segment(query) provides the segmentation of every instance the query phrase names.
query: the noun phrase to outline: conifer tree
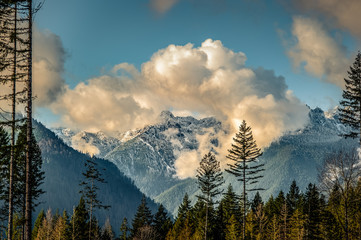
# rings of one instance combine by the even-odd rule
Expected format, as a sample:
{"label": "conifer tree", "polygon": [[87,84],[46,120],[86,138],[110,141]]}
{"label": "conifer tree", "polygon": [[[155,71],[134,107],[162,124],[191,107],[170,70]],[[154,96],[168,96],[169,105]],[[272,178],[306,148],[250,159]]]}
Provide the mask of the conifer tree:
{"label": "conifer tree", "polygon": [[191,209],[191,201],[190,201],[187,193],[185,193],[185,195],[181,204],[178,209],[177,219],[184,220],[186,217],[188,213]]}
{"label": "conifer tree", "polygon": [[222,174],[220,167],[220,163],[216,160],[215,155],[210,152],[201,159],[200,166],[197,170],[198,185],[203,195],[199,195],[198,198],[204,201],[206,209],[204,237],[205,240],[207,239],[208,225],[208,218],[209,208],[213,203],[213,199],[217,196],[223,192],[223,190],[218,189],[224,182]]}
{"label": "conifer tree", "polygon": [[92,224],[93,214],[96,209],[107,209],[111,206],[104,205],[98,198],[97,190],[99,189],[98,184],[101,183],[105,183],[105,181],[102,177],[101,172],[97,169],[97,165],[94,157],[86,159],[85,165],[86,171],[82,174],[85,179],[79,185],[84,188],[79,191],[82,195],[87,205],[89,213],[89,240],[92,238]]}
{"label": "conifer tree", "polygon": [[114,236],[114,233],[112,229],[112,226],[111,226],[109,218],[107,218],[105,223],[104,224],[102,231],[101,238],[101,240],[113,240]]}
{"label": "conifer tree", "polygon": [[85,202],[82,196],[79,201],[78,207],[77,205],[75,209],[74,209],[70,224],[71,226],[72,240],[84,240],[88,239],[88,223],[89,217]]}
{"label": "conifer tree", "polygon": [[127,218],[124,218],[120,228],[120,234],[121,232],[120,239],[121,240],[127,240],[128,236],[129,229],[128,222]]}
{"label": "conifer tree", "polygon": [[345,78],[345,90],[343,90],[343,96],[342,94],[343,99],[340,103],[339,112],[341,122],[352,129],[347,133],[342,136],[347,137],[355,138],[359,137],[360,147],[361,145],[361,137],[360,133],[361,129],[361,52],[359,51],[352,66],[350,66],[350,70],[348,72],[348,79]]}
{"label": "conifer tree", "polygon": [[133,220],[132,225],[131,233],[131,237],[135,237],[138,232],[142,227],[146,226],[150,226],[152,222],[153,217],[150,209],[148,208],[145,195],[143,195],[141,201],[140,205],[138,206],[137,211]]}
{"label": "conifer tree", "polygon": [[300,204],[301,194],[298,186],[297,185],[295,180],[293,180],[289,191],[286,196],[286,202],[288,210],[290,215],[294,214],[293,213],[299,205]]}
{"label": "conifer tree", "polygon": [[248,191],[252,191],[263,190],[262,188],[252,188],[251,185],[257,183],[258,179],[263,176],[259,174],[265,169],[261,168],[265,165],[258,163],[258,159],[262,154],[261,149],[258,148],[256,142],[253,138],[251,127],[247,126],[246,122],[244,120],[239,128],[239,131],[233,139],[234,143],[232,144],[232,148],[228,150],[229,152],[227,158],[234,162],[227,165],[231,168],[225,170],[237,177],[238,180],[242,182],[243,186],[243,214],[243,236],[245,236],[246,216],[247,205],[246,200],[246,196]]}
{"label": "conifer tree", "polygon": [[32,239],[35,239],[37,237],[39,229],[40,228],[44,218],[45,218],[45,214],[43,208],[39,213],[36,220],[35,221],[34,227],[32,231]]}
{"label": "conifer tree", "polygon": [[172,227],[172,222],[170,218],[170,217],[167,216],[167,213],[165,209],[161,203],[158,208],[158,210],[154,216],[153,222],[153,226],[156,231],[157,231],[159,238],[164,240],[165,239],[168,232]]}

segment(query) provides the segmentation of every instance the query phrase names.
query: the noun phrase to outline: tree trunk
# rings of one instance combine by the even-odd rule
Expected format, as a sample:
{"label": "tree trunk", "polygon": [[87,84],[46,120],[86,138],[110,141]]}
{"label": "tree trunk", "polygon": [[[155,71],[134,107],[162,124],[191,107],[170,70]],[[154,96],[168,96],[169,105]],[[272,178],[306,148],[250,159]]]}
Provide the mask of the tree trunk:
{"label": "tree trunk", "polygon": [[243,160],[243,239],[247,238],[246,237],[245,233],[246,221],[246,162],[247,161]]}
{"label": "tree trunk", "polygon": [[14,48],[13,65],[14,63],[13,70],[13,85],[12,94],[13,92],[12,99],[12,111],[11,134],[11,148],[9,168],[9,199],[8,220],[8,240],[12,240],[11,239],[13,232],[12,224],[13,220],[13,165],[14,161],[15,141],[15,123],[16,101],[16,86],[17,64],[17,38],[17,3],[15,3],[14,10]]}
{"label": "tree trunk", "polygon": [[26,108],[27,116],[27,134],[26,157],[26,200],[25,221],[25,240],[31,240],[31,227],[32,221],[31,190],[31,171],[32,171],[31,167],[32,163],[31,154],[31,147],[32,125],[32,11],[33,13],[32,6],[32,0],[28,0],[28,28],[29,26],[28,33],[29,37],[28,42],[29,40],[28,53],[28,68],[27,91],[27,110]]}

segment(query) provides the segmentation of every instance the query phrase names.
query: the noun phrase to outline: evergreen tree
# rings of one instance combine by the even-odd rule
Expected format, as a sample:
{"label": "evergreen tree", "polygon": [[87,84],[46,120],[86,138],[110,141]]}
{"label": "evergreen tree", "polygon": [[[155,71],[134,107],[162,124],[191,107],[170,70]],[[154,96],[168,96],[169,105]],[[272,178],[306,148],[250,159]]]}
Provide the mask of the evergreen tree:
{"label": "evergreen tree", "polygon": [[[9,137],[7,133],[4,129],[4,128],[0,126],[0,180],[1,178],[0,185],[0,200],[6,203],[8,201],[9,173],[10,150],[10,146]],[[0,210],[0,220],[4,222],[7,218],[8,214],[8,205],[4,203]]]}
{"label": "evergreen tree", "polygon": [[147,205],[146,198],[144,194],[141,201],[141,202],[137,209],[137,211],[133,220],[132,225],[131,233],[131,237],[135,237],[140,229],[145,226],[150,226],[152,222],[153,217],[151,212]]}
{"label": "evergreen tree", "polygon": [[208,225],[208,213],[209,208],[213,203],[213,199],[218,195],[223,192],[219,188],[224,182],[222,174],[220,167],[220,163],[216,160],[215,155],[210,152],[201,159],[200,166],[197,170],[198,185],[203,195],[199,195],[198,198],[204,201],[206,209],[204,237],[204,239],[207,239]]}
{"label": "evergreen tree", "polygon": [[251,204],[251,208],[254,213],[260,205],[263,206],[263,204],[264,204],[260,195],[258,191],[257,191]]}
{"label": "evergreen tree", "polygon": [[361,125],[361,52],[359,51],[352,66],[350,66],[350,70],[348,72],[348,79],[344,79],[345,81],[345,90],[343,90],[343,96],[342,94],[343,99],[340,103],[339,112],[341,122],[352,129],[350,131],[342,136],[347,137],[355,138],[359,137],[360,139],[359,141],[361,146],[361,137],[360,133]]}
{"label": "evergreen tree", "polygon": [[300,204],[301,194],[298,186],[297,185],[295,180],[293,180],[289,191],[286,196],[286,202],[288,210],[290,215],[294,214],[293,213],[299,205]]}
{"label": "evergreen tree", "polygon": [[225,240],[236,240],[240,239],[240,234],[239,230],[240,228],[239,223],[234,215],[232,215],[229,220],[227,224],[225,238]]}
{"label": "evergreen tree", "polygon": [[124,218],[120,228],[120,234],[121,232],[120,239],[121,240],[126,240],[128,239],[128,235],[129,229],[128,222],[127,218]]}
{"label": "evergreen tree", "polygon": [[191,201],[190,201],[187,193],[186,193],[181,204],[178,209],[177,219],[184,220],[186,217],[188,213],[191,209]]}
{"label": "evergreen tree", "polygon": [[86,171],[82,174],[85,179],[79,185],[84,188],[79,191],[83,196],[88,208],[90,221],[89,226],[89,235],[88,239],[90,240],[92,237],[92,224],[93,214],[96,209],[106,209],[111,206],[103,205],[102,203],[98,198],[97,191],[99,190],[98,183],[105,183],[105,180],[100,176],[102,176],[100,172],[97,168],[97,165],[95,161],[95,158],[91,157],[86,160],[85,165]]}
{"label": "evergreen tree", "polygon": [[321,233],[320,231],[321,227],[320,225],[322,221],[322,213],[324,206],[323,202],[321,198],[321,195],[318,189],[315,184],[310,183],[307,188],[306,190],[305,197],[305,203],[304,210],[307,215],[307,219],[306,230],[307,230],[306,239],[314,239],[316,240],[321,239]]}
{"label": "evergreen tree", "polygon": [[172,222],[170,218],[170,217],[167,216],[167,213],[165,209],[161,203],[158,208],[158,210],[156,214],[154,215],[153,224],[154,229],[157,231],[159,238],[160,239],[164,240],[165,239],[168,232],[172,227]]}
{"label": "evergreen tree", "polygon": [[89,217],[85,202],[83,198],[81,196],[78,206],[74,209],[70,225],[71,225],[71,231],[72,239],[75,240],[75,239],[80,240],[84,240],[88,239],[88,223]]}
{"label": "evergreen tree", "polygon": [[102,240],[112,240],[114,237],[114,233],[112,229],[112,226],[111,226],[109,218],[107,218],[102,230],[101,239]]}
{"label": "evergreen tree", "polygon": [[253,138],[252,132],[250,126],[249,128],[244,120],[239,128],[239,131],[233,139],[234,143],[229,151],[227,158],[235,163],[227,165],[231,168],[225,170],[237,177],[237,179],[243,183],[243,204],[244,208],[243,215],[243,236],[245,236],[246,216],[247,203],[246,202],[246,196],[248,191],[252,191],[263,190],[262,188],[255,188],[247,187],[258,182],[258,179],[263,176],[259,174],[265,169],[261,168],[265,165],[257,163],[257,158],[262,155],[261,149],[257,148],[256,142]]}
{"label": "evergreen tree", "polygon": [[32,238],[33,240],[36,239],[36,238],[38,234],[39,228],[40,228],[44,218],[45,218],[45,214],[43,208],[39,213],[35,222],[34,227],[32,233]]}

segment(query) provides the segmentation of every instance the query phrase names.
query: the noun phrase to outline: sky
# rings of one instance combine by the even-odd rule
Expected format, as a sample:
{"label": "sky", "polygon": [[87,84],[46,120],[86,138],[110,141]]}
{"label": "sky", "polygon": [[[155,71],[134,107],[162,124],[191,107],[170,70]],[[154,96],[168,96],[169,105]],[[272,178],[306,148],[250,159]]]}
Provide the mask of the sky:
{"label": "sky", "polygon": [[49,126],[63,126],[81,130],[112,132],[132,129],[156,122],[161,111],[168,110],[179,116],[192,115],[199,118],[213,116],[230,126],[232,134],[243,119],[253,127],[255,137],[261,146],[266,146],[285,132],[295,130],[303,126],[307,121],[308,108],[321,107],[324,111],[334,108],[340,101],[347,71],[361,46],[361,30],[358,25],[361,0],[317,0],[313,1],[301,0],[139,0],[108,0],[104,1],[84,0],[46,0],[40,11],[36,14],[34,34],[34,68],[35,118]]}

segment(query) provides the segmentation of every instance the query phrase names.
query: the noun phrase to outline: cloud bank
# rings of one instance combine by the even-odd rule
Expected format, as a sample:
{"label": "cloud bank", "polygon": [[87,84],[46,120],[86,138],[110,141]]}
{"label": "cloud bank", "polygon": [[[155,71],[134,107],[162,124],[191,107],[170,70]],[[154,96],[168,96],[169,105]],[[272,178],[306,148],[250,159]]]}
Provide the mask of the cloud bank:
{"label": "cloud bank", "polygon": [[341,1],[337,0],[316,0],[312,1],[306,0],[299,0],[295,1],[294,0],[296,7],[305,13],[313,12],[326,18],[330,22],[336,26],[343,29],[348,30],[352,34],[357,37],[361,41],[361,29],[359,24],[360,20],[359,15],[361,11],[361,1],[357,0],[345,0]]}
{"label": "cloud bank", "polygon": [[69,126],[95,131],[102,130],[107,132],[128,130],[134,128],[139,128],[156,120],[160,112],[165,109],[172,109],[176,112],[188,112],[203,116],[213,116],[229,124],[232,133],[236,132],[239,125],[244,118],[253,127],[255,136],[259,145],[266,146],[273,140],[279,137],[286,131],[296,129],[302,126],[305,122],[308,110],[288,89],[283,77],[275,75],[273,71],[261,68],[253,69],[245,67],[246,55],[241,52],[235,52],[223,46],[222,42],[208,39],[199,47],[195,47],[191,44],[180,46],[171,45],[154,53],[150,60],[143,64],[140,72],[132,65],[124,63],[115,66],[110,74],[91,79],[86,83],[81,83],[73,89],[68,88],[56,102],[52,105],[52,109],[63,117],[64,122]]}
{"label": "cloud bank", "polygon": [[[288,88],[282,76],[276,76],[273,71],[261,68],[253,69],[246,66],[247,56],[241,52],[235,52],[223,46],[222,41],[207,39],[199,47],[189,44],[182,46],[171,45],[154,53],[150,60],[142,65],[140,70],[127,63],[118,64],[108,73],[81,83],[72,89],[65,85],[63,78],[65,52],[58,37],[49,33],[37,33],[45,40],[44,48],[37,50],[35,61],[39,75],[34,80],[34,85],[38,87],[38,95],[37,104],[41,106],[47,106],[55,113],[62,117],[63,125],[77,129],[95,132],[101,130],[110,134],[116,131],[126,131],[130,129],[141,128],[158,120],[159,113],[163,110],[170,109],[175,113],[190,114],[197,116],[213,116],[223,122],[225,126],[229,126],[229,135],[218,135],[221,143],[216,151],[222,156],[219,160],[224,159],[233,137],[243,119],[252,127],[255,138],[259,146],[264,147],[287,131],[298,129],[306,123],[308,110],[306,106],[297,99]],[[181,150],[176,154],[177,158],[175,165],[178,177],[184,178],[193,176],[200,160],[212,147],[209,143],[209,136],[215,133],[208,133],[197,137],[200,146],[198,150],[187,152]],[[92,146],[76,141],[77,145],[81,145],[81,151],[89,150]],[[91,149],[92,153],[96,154],[97,149]]]}
{"label": "cloud bank", "polygon": [[346,71],[352,61],[347,56],[345,47],[335,40],[330,35],[323,25],[318,21],[313,19],[301,17],[294,17],[293,22],[292,31],[295,41],[289,45],[287,54],[292,60],[295,67],[299,68],[303,67],[305,71],[325,81],[336,85],[340,87],[344,87],[344,79],[347,75]]}

